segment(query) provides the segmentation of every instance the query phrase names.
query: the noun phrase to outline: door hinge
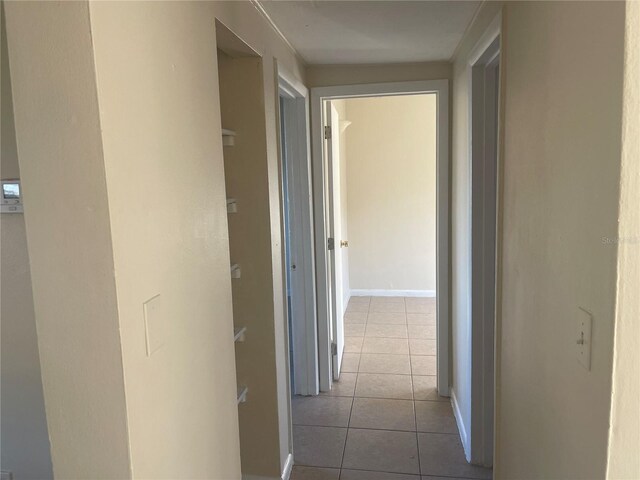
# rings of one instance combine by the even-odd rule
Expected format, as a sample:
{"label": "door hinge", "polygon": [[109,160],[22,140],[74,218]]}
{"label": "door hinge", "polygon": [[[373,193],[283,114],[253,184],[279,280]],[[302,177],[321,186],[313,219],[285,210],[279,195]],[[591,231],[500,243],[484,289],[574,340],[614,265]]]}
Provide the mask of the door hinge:
{"label": "door hinge", "polygon": [[331,126],[325,126],[324,129],[324,138],[327,139],[331,139],[332,137],[332,131]]}
{"label": "door hinge", "polygon": [[335,248],[335,239],[330,237],[330,238],[327,239],[327,246],[328,250],[334,250]]}
{"label": "door hinge", "polygon": [[333,355],[337,355],[337,345],[334,341],[334,343],[331,343],[331,354]]}

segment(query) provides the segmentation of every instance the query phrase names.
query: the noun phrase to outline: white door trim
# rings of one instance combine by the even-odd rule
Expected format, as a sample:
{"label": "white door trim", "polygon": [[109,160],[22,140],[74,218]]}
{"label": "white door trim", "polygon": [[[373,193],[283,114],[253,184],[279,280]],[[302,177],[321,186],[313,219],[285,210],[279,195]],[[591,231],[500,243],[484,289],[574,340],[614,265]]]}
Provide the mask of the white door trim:
{"label": "white door trim", "polygon": [[438,141],[436,169],[437,187],[437,246],[437,318],[438,356],[437,360],[438,380],[438,391],[440,395],[449,396],[450,381],[449,354],[450,323],[449,312],[449,276],[450,266],[449,245],[450,216],[449,195],[449,80],[420,81],[321,87],[311,89],[311,108],[313,181],[316,251],[316,277],[318,308],[318,339],[320,391],[328,391],[331,387],[331,360],[329,308],[327,284],[330,280],[327,275],[327,260],[325,216],[325,188],[322,126],[323,122],[322,102],[329,99],[433,93],[437,94],[437,137]]}
{"label": "white door trim", "polygon": [[[309,114],[309,90],[276,62],[276,72],[278,84],[278,97],[284,97],[293,113],[289,118],[285,118],[287,132],[291,141],[284,145],[280,145],[280,149],[286,149],[291,190],[295,210],[294,219],[290,228],[295,230],[292,234],[293,243],[291,249],[295,257],[297,282],[291,282],[292,294],[297,300],[292,307],[294,315],[292,319],[293,331],[288,333],[292,336],[294,369],[294,394],[305,395],[315,395],[319,393],[318,375],[317,328],[316,314],[314,242],[312,213]],[[283,268],[286,268],[284,252],[285,244],[283,231]],[[278,137],[279,143],[281,136],[280,131]]]}
{"label": "white door trim", "polygon": [[499,103],[498,90],[499,76],[496,69],[499,64],[502,16],[498,14],[477,43],[469,57],[468,66],[470,82],[469,113],[469,140],[471,183],[469,202],[471,240],[470,245],[470,286],[471,334],[470,338],[471,364],[471,414],[468,441],[464,449],[468,460],[473,463],[488,466],[493,466],[495,419],[495,379],[497,268],[498,152],[498,128],[499,106],[495,110],[486,107]]}

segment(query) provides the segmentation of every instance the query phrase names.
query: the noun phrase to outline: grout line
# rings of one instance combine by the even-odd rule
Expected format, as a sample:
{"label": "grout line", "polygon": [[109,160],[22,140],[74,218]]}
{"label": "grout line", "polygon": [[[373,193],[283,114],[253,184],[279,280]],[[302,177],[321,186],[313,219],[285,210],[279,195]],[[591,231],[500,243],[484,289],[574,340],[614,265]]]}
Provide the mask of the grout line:
{"label": "grout line", "polygon": [[[362,472],[381,473],[391,474],[398,475],[403,475],[416,477],[417,480],[421,477],[421,474],[411,474],[395,472],[379,470],[369,470],[357,468],[350,468],[346,470],[349,470]],[[453,480],[481,480],[480,478],[470,477],[463,477],[457,476],[453,477],[448,475],[439,475],[436,477],[432,475],[424,475],[425,477],[430,478],[449,478]],[[314,467],[317,468],[331,468],[336,469],[335,467]]]}
{"label": "grout line", "polygon": [[[440,432],[430,431],[408,430],[402,430],[386,428],[360,427],[350,427],[336,426],[326,425],[304,424],[293,424],[297,427],[313,427],[334,428],[350,430],[369,430],[374,431],[395,432],[408,433],[425,434],[446,435],[459,436],[459,433]],[[415,417],[415,410],[414,415]]]}
{"label": "grout line", "polygon": [[[416,448],[419,474],[422,475],[422,470],[420,458],[420,451],[418,435],[418,427],[416,407],[415,392],[414,384],[413,379],[413,375],[411,376],[412,394],[412,404],[414,415],[414,419],[416,432],[415,434],[416,444]],[[410,369],[413,374],[413,367],[411,358],[411,354],[409,356],[410,362]],[[411,352],[411,348],[409,345],[409,351]]]}

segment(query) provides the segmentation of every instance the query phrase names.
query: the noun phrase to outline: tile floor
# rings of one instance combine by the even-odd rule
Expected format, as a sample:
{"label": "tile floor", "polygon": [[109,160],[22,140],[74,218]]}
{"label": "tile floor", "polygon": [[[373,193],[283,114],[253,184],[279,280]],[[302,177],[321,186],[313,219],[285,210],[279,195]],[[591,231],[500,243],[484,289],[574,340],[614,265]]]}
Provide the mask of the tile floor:
{"label": "tile floor", "polygon": [[293,402],[294,458],[296,463],[290,480],[430,480],[491,479],[491,470],[470,465],[466,462],[449,399],[438,396],[436,389],[436,343],[435,298],[373,297],[351,297],[345,318],[345,348],[341,378],[331,391],[314,397],[294,397]]}

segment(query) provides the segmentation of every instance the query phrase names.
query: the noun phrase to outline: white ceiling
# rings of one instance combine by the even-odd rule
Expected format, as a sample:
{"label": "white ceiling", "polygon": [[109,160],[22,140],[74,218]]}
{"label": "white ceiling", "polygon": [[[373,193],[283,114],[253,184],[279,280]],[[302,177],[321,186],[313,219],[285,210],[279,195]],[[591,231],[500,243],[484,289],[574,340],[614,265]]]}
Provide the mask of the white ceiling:
{"label": "white ceiling", "polygon": [[277,27],[308,64],[353,64],[415,62],[449,60],[477,9],[480,1],[321,1],[317,0],[285,1],[263,0],[259,2]]}

